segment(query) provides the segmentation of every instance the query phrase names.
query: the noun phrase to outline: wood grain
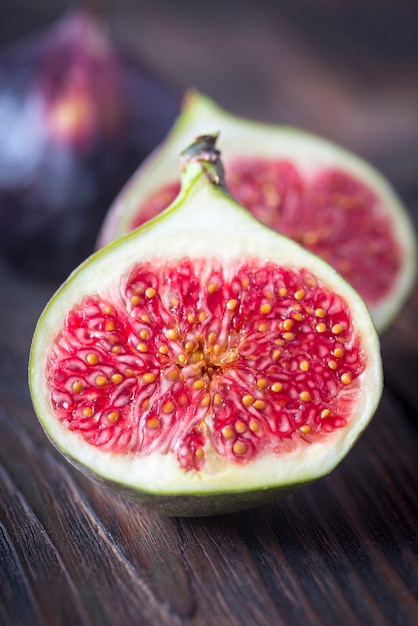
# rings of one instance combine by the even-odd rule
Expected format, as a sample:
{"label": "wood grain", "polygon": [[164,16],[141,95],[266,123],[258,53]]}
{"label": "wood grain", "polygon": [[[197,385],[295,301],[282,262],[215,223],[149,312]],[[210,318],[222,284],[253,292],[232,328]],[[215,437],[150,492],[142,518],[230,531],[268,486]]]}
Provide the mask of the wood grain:
{"label": "wood grain", "polygon": [[[50,446],[35,417],[27,388],[27,358],[35,322],[56,285],[27,278],[0,264],[0,622],[4,626],[143,626],[213,626],[217,625],[294,626],[412,626],[418,623],[418,482],[417,473],[418,425],[418,289],[382,342],[386,389],[374,420],[350,454],[331,475],[281,501],[243,513],[200,519],[166,518],[104,491],[78,473]],[[272,2],[216,3],[203,14],[197,5],[180,0],[175,4],[159,1],[152,9],[141,2],[122,2],[111,13],[112,28],[180,88],[195,85],[238,112],[273,121],[293,122],[330,136],[365,155],[384,170],[407,200],[414,220],[418,224],[418,188],[414,166],[418,134],[416,112],[418,87],[408,81],[416,62],[385,58],[388,70],[374,57],[359,68],[346,55],[330,55],[327,42],[319,42],[293,19],[295,13],[281,12]],[[370,128],[371,109],[381,103],[382,109]],[[42,4],[37,18],[53,15],[53,10]]]}

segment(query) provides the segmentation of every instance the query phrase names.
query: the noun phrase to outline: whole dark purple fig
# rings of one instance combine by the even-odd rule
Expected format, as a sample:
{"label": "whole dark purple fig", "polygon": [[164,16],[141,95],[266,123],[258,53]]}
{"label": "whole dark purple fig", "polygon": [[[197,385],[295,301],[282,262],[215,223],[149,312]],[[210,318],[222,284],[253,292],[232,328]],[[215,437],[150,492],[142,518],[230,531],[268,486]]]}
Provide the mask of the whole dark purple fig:
{"label": "whole dark purple fig", "polygon": [[45,277],[62,278],[93,250],[95,238],[106,209],[121,186],[140,163],[164,136],[179,111],[179,99],[177,93],[152,74],[107,37],[92,13],[78,12],[69,15],[49,30],[4,51],[0,58],[0,246],[3,255],[23,269]]}

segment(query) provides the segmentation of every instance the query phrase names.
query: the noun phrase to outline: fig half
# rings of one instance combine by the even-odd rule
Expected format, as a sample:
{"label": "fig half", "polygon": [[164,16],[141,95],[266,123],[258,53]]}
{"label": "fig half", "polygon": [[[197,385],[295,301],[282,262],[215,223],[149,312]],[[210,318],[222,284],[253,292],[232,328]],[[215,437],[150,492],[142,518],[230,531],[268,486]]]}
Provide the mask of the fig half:
{"label": "fig half", "polygon": [[227,193],[214,135],[201,136],[184,154],[182,188],[176,200],[165,212],[132,233],[98,251],[71,274],[42,313],[34,335],[30,360],[30,386],[35,410],[49,438],[68,459],[89,476],[125,496],[169,515],[210,515],[247,508],[272,500],[331,471],[346,455],[375,412],[383,386],[378,338],[364,301],[340,275],[317,256],[262,224]]}
{"label": "fig half", "polygon": [[416,275],[416,244],[414,227],[405,208],[389,183],[368,163],[331,142],[298,129],[258,123],[231,115],[197,92],[191,91],[185,97],[182,113],[166,139],[137,172],[121,192],[106,216],[99,239],[100,246],[140,225],[157,214],[174,199],[179,190],[177,155],[204,128],[219,128],[227,184],[233,196],[264,223],[298,242],[330,263],[353,285],[368,305],[378,331],[383,332],[397,316],[411,291]]}

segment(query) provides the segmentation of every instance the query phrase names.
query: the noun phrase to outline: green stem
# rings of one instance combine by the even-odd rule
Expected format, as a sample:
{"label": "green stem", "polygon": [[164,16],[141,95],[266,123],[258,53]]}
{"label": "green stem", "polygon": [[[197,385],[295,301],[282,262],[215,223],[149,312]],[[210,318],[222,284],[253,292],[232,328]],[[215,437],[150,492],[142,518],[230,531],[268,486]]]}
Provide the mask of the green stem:
{"label": "green stem", "polygon": [[219,133],[209,133],[198,136],[192,144],[180,154],[182,170],[186,169],[190,162],[196,162],[200,164],[212,184],[219,186],[224,186],[224,170],[220,155],[220,151],[216,148],[216,144]]}

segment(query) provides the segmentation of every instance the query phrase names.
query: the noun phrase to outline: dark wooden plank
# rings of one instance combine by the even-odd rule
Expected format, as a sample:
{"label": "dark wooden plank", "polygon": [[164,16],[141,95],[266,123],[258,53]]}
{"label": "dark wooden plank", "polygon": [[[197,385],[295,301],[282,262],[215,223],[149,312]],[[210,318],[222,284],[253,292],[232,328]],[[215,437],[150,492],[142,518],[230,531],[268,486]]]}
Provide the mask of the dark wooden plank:
{"label": "dark wooden plank", "polygon": [[404,404],[405,410],[418,425],[418,349],[418,290],[415,290],[410,300],[394,326],[390,329],[382,339],[382,353],[386,383],[387,388]]}
{"label": "dark wooden plank", "polygon": [[[14,617],[18,623],[50,623],[73,624],[75,619],[78,624],[89,626],[91,622],[79,600],[77,590],[62,562],[59,551],[52,544],[48,535],[6,472],[0,466],[0,517],[3,531],[6,537],[14,558],[5,559],[6,569],[13,563],[15,571],[14,583],[11,587],[13,594],[13,603],[14,611],[19,610],[22,614],[13,616],[13,607],[10,612],[10,617]],[[4,623],[16,623],[7,621],[6,616]]]}

